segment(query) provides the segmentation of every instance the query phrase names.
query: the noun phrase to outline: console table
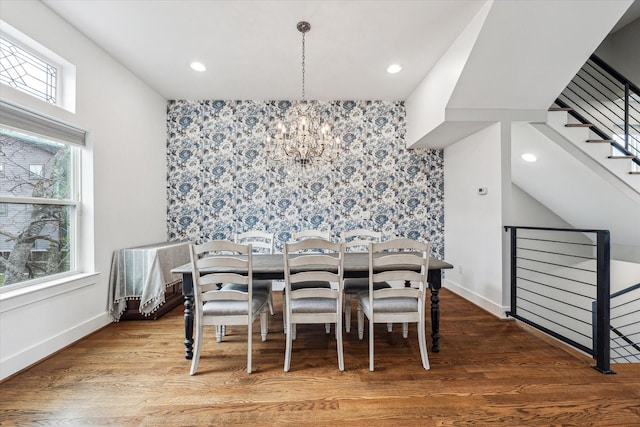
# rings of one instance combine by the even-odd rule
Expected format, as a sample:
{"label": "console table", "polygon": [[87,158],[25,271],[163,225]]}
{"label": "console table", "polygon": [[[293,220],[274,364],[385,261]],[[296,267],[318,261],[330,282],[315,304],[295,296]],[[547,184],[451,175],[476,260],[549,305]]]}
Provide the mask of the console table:
{"label": "console table", "polygon": [[135,319],[156,318],[180,304],[183,300],[179,284],[182,279],[181,275],[172,273],[171,269],[190,262],[189,247],[190,242],[163,242],[144,246],[122,249],[115,252],[113,257],[110,280],[110,294],[111,298],[110,309],[111,316],[117,321],[121,319]]}

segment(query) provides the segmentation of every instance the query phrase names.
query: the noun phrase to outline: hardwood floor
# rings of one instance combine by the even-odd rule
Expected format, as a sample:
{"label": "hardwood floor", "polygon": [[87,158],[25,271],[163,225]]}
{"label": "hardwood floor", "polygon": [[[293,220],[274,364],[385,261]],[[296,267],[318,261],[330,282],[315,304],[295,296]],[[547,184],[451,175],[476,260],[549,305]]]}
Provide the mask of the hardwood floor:
{"label": "hardwood floor", "polygon": [[[208,330],[211,340],[205,342],[197,376],[189,376],[190,361],[184,359],[182,307],[177,308],[156,321],[126,321],[112,324],[0,384],[0,425],[142,426],[225,425],[261,425],[474,426],[533,426],[548,425],[595,426],[640,426],[640,365],[613,365],[617,375],[603,375],[591,368],[593,361],[531,332],[512,320],[501,321],[447,290],[442,290],[441,352],[429,353],[431,371],[422,370],[415,327],[410,327],[408,340],[402,340],[399,324],[390,335],[384,325],[376,325],[376,371],[369,372],[367,340],[359,341],[355,329],[355,305],[353,314],[354,330],[344,336],[345,372],[338,372],[334,335],[326,336],[323,325],[300,325],[293,349],[291,372],[283,373],[284,339],[280,309],[271,318],[269,340],[260,342],[258,321],[254,330],[254,373],[246,374],[246,329],[228,327],[226,341],[216,344],[213,331]],[[280,293],[274,293],[276,307],[281,307]]]}

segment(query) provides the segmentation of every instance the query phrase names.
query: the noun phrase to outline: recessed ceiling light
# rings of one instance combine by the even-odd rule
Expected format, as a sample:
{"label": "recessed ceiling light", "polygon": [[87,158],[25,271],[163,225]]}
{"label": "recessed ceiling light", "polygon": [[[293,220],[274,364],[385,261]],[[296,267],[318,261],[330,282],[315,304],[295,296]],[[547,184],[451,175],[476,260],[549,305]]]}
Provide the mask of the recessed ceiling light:
{"label": "recessed ceiling light", "polygon": [[538,159],[537,158],[534,154],[530,153],[525,153],[520,157],[527,162],[534,162]]}
{"label": "recessed ceiling light", "polygon": [[206,69],[205,65],[199,62],[192,62],[190,65],[191,68],[196,71],[200,72],[204,72]]}
{"label": "recessed ceiling light", "polygon": [[399,72],[402,70],[402,66],[398,64],[392,64],[387,68],[387,72],[391,74],[394,74]]}

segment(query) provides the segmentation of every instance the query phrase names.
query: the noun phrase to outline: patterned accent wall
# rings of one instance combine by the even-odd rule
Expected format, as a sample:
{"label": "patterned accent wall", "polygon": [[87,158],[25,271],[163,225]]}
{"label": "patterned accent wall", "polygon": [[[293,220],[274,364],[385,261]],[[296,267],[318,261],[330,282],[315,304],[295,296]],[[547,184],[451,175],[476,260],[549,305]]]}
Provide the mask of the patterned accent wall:
{"label": "patterned accent wall", "polygon": [[272,231],[277,237],[276,249],[280,251],[293,232],[305,229],[329,229],[334,240],[339,240],[341,231],[356,228],[380,230],[385,238],[399,236],[431,241],[433,255],[442,259],[444,254],[443,150],[405,150],[405,108],[403,102],[373,101],[312,101],[331,115],[336,133],[342,135],[344,151],[340,159],[328,165],[312,168],[289,170],[281,164],[266,159],[265,148],[266,133],[291,106],[289,101],[236,101],[206,100],[202,101],[169,101],[168,107],[168,236],[170,240],[188,239],[198,242],[224,238],[233,239],[233,234],[252,229]]}

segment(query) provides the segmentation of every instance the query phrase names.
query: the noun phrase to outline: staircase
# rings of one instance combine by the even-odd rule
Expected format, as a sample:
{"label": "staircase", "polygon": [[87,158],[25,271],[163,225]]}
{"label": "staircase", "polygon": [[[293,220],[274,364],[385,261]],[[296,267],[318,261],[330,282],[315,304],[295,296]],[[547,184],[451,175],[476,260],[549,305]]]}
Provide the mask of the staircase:
{"label": "staircase", "polygon": [[603,138],[594,131],[594,124],[581,123],[570,114],[572,109],[565,107],[551,107],[548,113],[546,125],[571,143],[578,149],[594,160],[605,170],[614,176],[628,187],[640,195],[640,171],[638,167],[638,157],[630,152],[622,152],[615,146],[612,138]]}
{"label": "staircase", "polygon": [[[563,126],[570,128],[580,128],[589,130],[588,137],[583,142],[596,146],[600,145],[608,148],[606,158],[615,162],[606,162],[602,164],[622,163],[625,168],[606,166],[613,171],[625,170],[630,174],[635,175],[640,174],[640,89],[610,66],[595,55],[592,55],[556,100],[550,111],[567,114],[567,119]],[[599,148],[591,151],[604,151]]]}
{"label": "staircase", "polygon": [[640,89],[596,56],[592,55],[549,109],[546,123],[533,124],[537,129],[599,173],[602,178],[614,185],[634,200],[640,200]]}

